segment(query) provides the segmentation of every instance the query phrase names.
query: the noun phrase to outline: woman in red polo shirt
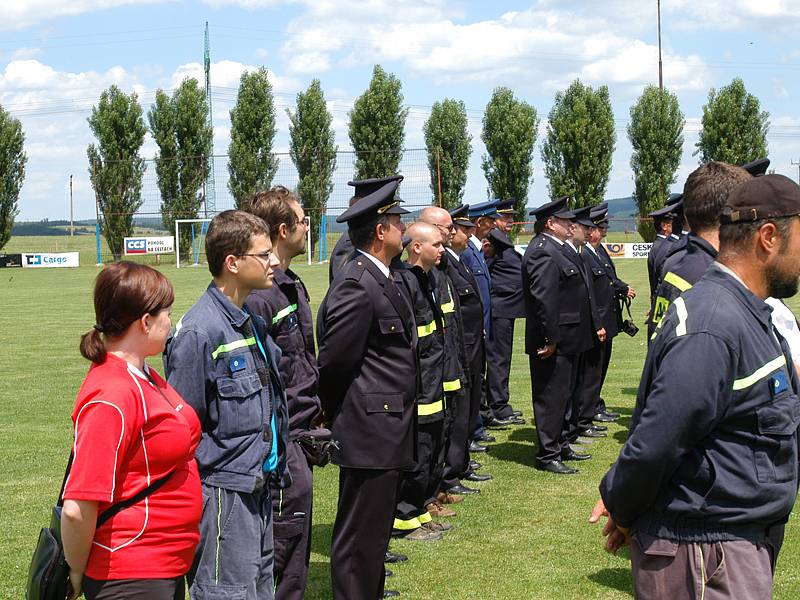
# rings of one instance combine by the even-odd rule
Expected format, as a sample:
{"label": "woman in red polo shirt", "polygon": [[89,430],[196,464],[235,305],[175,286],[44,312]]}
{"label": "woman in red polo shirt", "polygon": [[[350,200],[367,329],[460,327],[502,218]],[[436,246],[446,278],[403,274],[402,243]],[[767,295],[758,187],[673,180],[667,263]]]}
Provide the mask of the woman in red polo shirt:
{"label": "woman in red polo shirt", "polygon": [[[74,430],[74,458],[64,494],[61,531],[74,599],[83,592],[88,600],[117,599],[171,600],[184,598],[183,578],[191,566],[199,536],[198,525],[202,510],[201,488],[194,453],[201,436],[201,426],[192,408],[145,361],[145,357],[161,354],[171,327],[170,316],[174,295],[170,282],[160,272],[140,264],[120,262],[108,266],[98,275],[93,293],[97,325],[81,338],[80,353],[93,363],[78,394],[73,414]],[[96,529],[98,515],[113,505],[130,498],[168,475],[164,484],[146,498],[122,510]]]}

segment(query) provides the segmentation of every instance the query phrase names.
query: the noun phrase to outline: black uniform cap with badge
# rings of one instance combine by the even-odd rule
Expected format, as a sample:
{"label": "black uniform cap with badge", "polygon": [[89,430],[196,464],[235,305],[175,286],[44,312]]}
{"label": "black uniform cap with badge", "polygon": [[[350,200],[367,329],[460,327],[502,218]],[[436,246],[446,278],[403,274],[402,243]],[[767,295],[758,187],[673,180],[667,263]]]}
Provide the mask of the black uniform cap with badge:
{"label": "black uniform cap with badge", "polygon": [[767,158],[759,158],[755,160],[741,165],[741,167],[754,177],[760,177],[765,175],[771,161]]}
{"label": "black uniform cap with badge", "polygon": [[652,218],[654,222],[667,221],[675,219],[678,215],[677,207],[682,208],[682,193],[680,199],[671,203],[668,202],[665,206],[661,208],[648,213],[648,216]]}
{"label": "black uniform cap with badge", "polygon": [[722,225],[728,224],[743,223],[769,219],[776,219],[796,216],[800,216],[800,186],[784,175],[771,174],[753,178],[740,184],[730,192],[725,206],[720,217]]}
{"label": "black uniform cap with badge", "polygon": [[496,211],[499,215],[504,216],[513,216],[514,212],[515,199],[507,199],[505,200],[496,201]]}
{"label": "black uniform cap with badge", "polygon": [[501,253],[507,249],[514,248],[514,244],[511,240],[505,233],[498,229],[494,229],[489,232],[487,238],[498,254]]}
{"label": "black uniform cap with badge", "polygon": [[468,216],[469,210],[469,204],[462,204],[448,212],[453,220],[453,224],[468,228],[475,227],[475,223],[469,220]]}
{"label": "black uniform cap with badge", "polygon": [[575,219],[575,214],[567,208],[568,196],[564,196],[559,198],[538,207],[530,211],[528,215],[535,216],[537,221],[544,221],[550,217],[554,217],[569,220]]}
{"label": "black uniform cap with badge", "polygon": [[400,206],[401,200],[396,194],[399,184],[403,179],[403,175],[394,175],[388,177],[349,181],[348,185],[355,187],[354,196],[357,200],[345,211],[335,219],[339,223],[347,223],[350,228],[357,227],[379,216],[395,214],[401,215],[410,213]]}
{"label": "black uniform cap with badge", "polygon": [[592,207],[590,206],[585,206],[573,210],[574,217],[575,222],[583,226],[591,228],[597,227],[591,219],[590,215]]}
{"label": "black uniform cap with badge", "polygon": [[603,228],[607,228],[609,223],[608,216],[608,202],[603,202],[591,208],[589,217],[596,227]]}

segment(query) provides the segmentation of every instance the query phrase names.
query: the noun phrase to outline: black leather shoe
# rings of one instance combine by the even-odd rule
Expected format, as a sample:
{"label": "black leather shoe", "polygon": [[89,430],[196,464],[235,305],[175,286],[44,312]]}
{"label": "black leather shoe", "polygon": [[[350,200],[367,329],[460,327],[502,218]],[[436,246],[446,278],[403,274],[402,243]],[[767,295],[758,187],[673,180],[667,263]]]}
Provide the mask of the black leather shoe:
{"label": "black leather shoe", "polygon": [[384,563],[396,563],[403,562],[407,560],[407,556],[399,553],[395,553],[391,551],[387,550],[385,556]]}
{"label": "black leather shoe", "polygon": [[479,444],[475,441],[471,441],[468,449],[470,453],[474,453],[487,452],[487,447]]}
{"label": "black leather shoe", "polygon": [[472,482],[482,482],[492,480],[492,476],[488,474],[480,474],[472,472],[462,479]]}
{"label": "black leather shoe", "polygon": [[601,425],[593,424],[592,427],[597,430],[602,432],[606,432],[608,429],[608,427],[603,425]]}
{"label": "black leather shoe", "polygon": [[456,495],[460,495],[479,494],[481,490],[474,488],[470,488],[460,484],[447,489],[447,493]]}
{"label": "black leather shoe", "polygon": [[473,471],[476,471],[482,468],[482,464],[479,462],[474,460],[470,460],[469,463],[469,469]]}
{"label": "black leather shoe", "polygon": [[388,598],[401,596],[399,592],[395,590],[384,590],[382,597],[383,598]]}
{"label": "black leather shoe", "polygon": [[525,420],[519,417],[511,415],[511,417],[499,419],[495,418],[491,425],[492,426],[496,426],[503,427],[511,425],[521,425],[525,424]]}
{"label": "black leather shoe", "polygon": [[517,410],[513,410],[511,414],[515,417],[522,417],[523,415],[522,411]]}
{"label": "black leather shoe", "polygon": [[495,437],[487,433],[482,433],[482,434],[473,438],[473,441],[481,443],[489,443],[497,441]]}
{"label": "black leather shoe", "polygon": [[592,459],[592,455],[587,453],[578,453],[571,449],[566,451],[562,451],[561,456],[562,461],[569,460],[580,461]]}
{"label": "black leather shoe", "polygon": [[543,463],[537,463],[534,467],[538,470],[545,471],[557,474],[573,474],[578,473],[579,470],[569,467],[559,460],[554,460]]}
{"label": "black leather shoe", "polygon": [[385,569],[385,576],[386,578],[391,577],[393,576],[393,572],[391,570],[387,569]]}
{"label": "black leather shoe", "polygon": [[613,422],[617,419],[613,417],[604,412],[596,413],[593,417],[593,421],[598,422]]}
{"label": "black leather shoe", "polygon": [[596,438],[607,437],[606,433],[596,429],[593,427],[591,427],[579,433],[579,436],[589,438]]}

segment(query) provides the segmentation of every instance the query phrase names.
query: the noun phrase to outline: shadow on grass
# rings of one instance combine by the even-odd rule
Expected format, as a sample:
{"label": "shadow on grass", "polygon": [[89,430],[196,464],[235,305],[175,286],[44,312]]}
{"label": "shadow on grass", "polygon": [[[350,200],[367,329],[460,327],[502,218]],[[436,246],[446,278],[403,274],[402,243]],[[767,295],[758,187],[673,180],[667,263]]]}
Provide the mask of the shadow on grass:
{"label": "shadow on grass", "polygon": [[491,445],[490,455],[494,458],[501,460],[513,462],[526,466],[534,467],[535,462],[536,446],[508,441]]}
{"label": "shadow on grass", "polygon": [[536,441],[535,429],[532,427],[520,427],[516,428],[509,434],[508,439],[514,441],[523,441],[532,443]]}
{"label": "shadow on grass", "polygon": [[625,592],[628,597],[633,597],[630,569],[626,568],[606,568],[598,571],[588,576],[588,579],[600,585],[620,591]]}
{"label": "shadow on grass", "polygon": [[312,547],[312,551],[323,556],[330,557],[330,552],[333,524],[331,523],[320,523],[312,525],[312,538],[311,543]]}
{"label": "shadow on grass", "polygon": [[306,591],[303,597],[311,600],[321,600],[330,598],[331,594],[330,569],[330,564],[327,561],[323,562],[311,562],[309,566],[308,581]]}

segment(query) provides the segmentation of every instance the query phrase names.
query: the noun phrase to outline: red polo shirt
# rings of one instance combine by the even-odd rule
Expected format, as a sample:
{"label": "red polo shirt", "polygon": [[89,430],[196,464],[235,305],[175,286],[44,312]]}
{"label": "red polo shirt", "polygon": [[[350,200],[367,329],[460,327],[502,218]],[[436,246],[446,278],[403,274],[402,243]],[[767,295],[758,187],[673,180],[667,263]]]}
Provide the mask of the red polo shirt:
{"label": "red polo shirt", "polygon": [[113,504],[133,496],[155,481],[173,472],[169,480],[157,491],[138,503],[121,511],[96,531],[85,574],[97,580],[155,578],[172,578],[185,574],[191,565],[199,538],[198,524],[202,513],[202,496],[194,452],[201,438],[201,427],[194,411],[153,369],[148,369],[153,380],[166,395],[166,399],[139,369],[110,353],[105,362],[91,367],[79,392],[72,418],[75,426],[74,459],[64,495],[64,499],[98,501],[98,515]]}

